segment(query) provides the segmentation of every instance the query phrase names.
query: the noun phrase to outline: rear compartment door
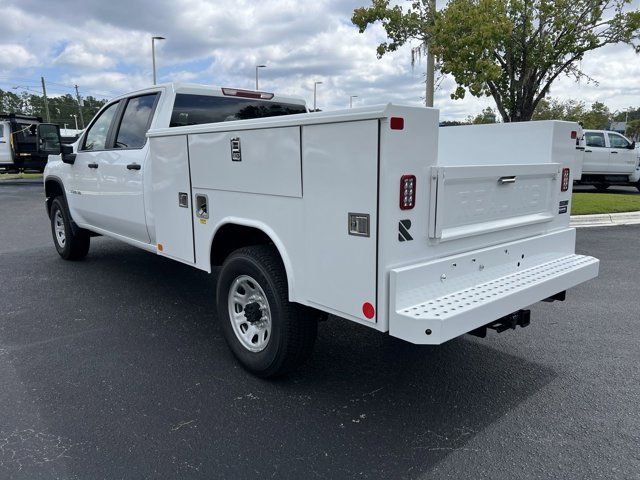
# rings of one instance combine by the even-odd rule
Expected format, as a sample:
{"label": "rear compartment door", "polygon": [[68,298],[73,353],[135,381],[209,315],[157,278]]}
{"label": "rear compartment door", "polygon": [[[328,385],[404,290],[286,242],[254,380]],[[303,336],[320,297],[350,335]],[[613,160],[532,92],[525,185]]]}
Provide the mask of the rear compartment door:
{"label": "rear compartment door", "polygon": [[560,165],[556,163],[538,164],[467,166],[455,166],[433,167],[431,177],[431,196],[429,218],[429,237],[442,242],[467,237],[508,229],[552,221],[558,208],[557,197],[559,189]]}
{"label": "rear compartment door", "polygon": [[376,281],[378,166],[378,120],[366,120],[353,122],[303,126],[303,186],[305,202],[305,217],[302,223],[292,218],[292,228],[303,228],[306,236],[306,254],[308,297],[309,303],[346,318],[361,322],[377,322]]}
{"label": "rear compartment door", "polygon": [[157,248],[157,253],[190,264],[195,263],[190,167],[187,135],[181,136],[156,137],[150,138],[150,161],[146,163],[145,170],[150,168],[152,189],[151,198],[151,208],[147,207],[147,212],[152,211],[155,216],[148,223],[154,223]]}

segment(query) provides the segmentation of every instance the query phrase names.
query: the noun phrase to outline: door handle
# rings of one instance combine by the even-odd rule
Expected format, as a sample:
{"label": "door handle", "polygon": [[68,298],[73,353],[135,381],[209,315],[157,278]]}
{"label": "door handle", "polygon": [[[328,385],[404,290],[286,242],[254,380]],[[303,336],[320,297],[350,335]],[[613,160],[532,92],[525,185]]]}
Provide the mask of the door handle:
{"label": "door handle", "polygon": [[592,153],[592,150],[584,150],[585,153]]}
{"label": "door handle", "polygon": [[612,154],[618,154],[618,151],[611,151]]}
{"label": "door handle", "polygon": [[498,182],[500,184],[511,184],[516,182],[516,176],[506,176],[498,178]]}
{"label": "door handle", "polygon": [[89,168],[96,169],[98,168],[98,164],[96,163],[90,163],[87,165]]}
{"label": "door handle", "polygon": [[126,166],[127,169],[132,170],[139,170],[141,169],[141,165],[136,163],[131,163]]}

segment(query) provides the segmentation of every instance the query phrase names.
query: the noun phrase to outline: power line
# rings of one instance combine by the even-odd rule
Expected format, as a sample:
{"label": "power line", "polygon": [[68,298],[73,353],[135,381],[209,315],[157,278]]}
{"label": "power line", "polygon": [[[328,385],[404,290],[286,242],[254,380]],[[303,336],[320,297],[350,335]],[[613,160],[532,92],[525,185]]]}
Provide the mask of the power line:
{"label": "power line", "polygon": [[[37,79],[4,75],[0,75],[0,79],[6,80],[6,82],[0,82],[6,85],[18,83],[33,83],[36,85],[26,85],[26,87],[33,87],[38,88],[39,81]],[[80,88],[80,90],[93,96],[97,96],[105,98],[110,98],[118,95],[112,92],[108,93],[99,91]],[[71,92],[61,92],[56,90],[55,93],[62,94],[73,94],[76,88],[75,84],[73,86],[55,82],[47,81],[47,85],[55,85],[59,87],[67,88]]]}

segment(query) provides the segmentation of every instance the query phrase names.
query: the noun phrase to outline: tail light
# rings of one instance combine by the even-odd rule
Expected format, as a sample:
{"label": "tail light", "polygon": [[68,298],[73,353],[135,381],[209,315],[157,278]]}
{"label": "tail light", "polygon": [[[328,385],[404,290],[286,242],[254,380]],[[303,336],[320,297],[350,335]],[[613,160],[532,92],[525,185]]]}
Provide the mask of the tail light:
{"label": "tail light", "polygon": [[569,188],[570,173],[570,169],[565,167],[562,171],[562,176],[561,191],[564,192],[568,190]]}
{"label": "tail light", "polygon": [[390,128],[394,130],[403,130],[404,128],[404,118],[400,117],[391,117],[390,120]]}
{"label": "tail light", "polygon": [[399,205],[401,210],[406,210],[413,209],[415,205],[416,179],[415,175],[402,175],[400,182],[400,186]]}
{"label": "tail light", "polygon": [[577,131],[571,131],[571,139],[577,139]]}

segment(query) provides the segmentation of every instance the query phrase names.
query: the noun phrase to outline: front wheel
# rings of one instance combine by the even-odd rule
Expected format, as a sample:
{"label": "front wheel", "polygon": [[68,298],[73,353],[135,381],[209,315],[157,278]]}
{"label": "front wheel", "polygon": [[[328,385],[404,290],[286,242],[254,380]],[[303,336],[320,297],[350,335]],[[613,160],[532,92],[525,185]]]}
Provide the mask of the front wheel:
{"label": "front wheel", "polygon": [[50,212],[51,226],[54,244],[59,255],[66,260],[75,260],[84,258],[88,253],[90,245],[90,236],[88,231],[73,226],[71,222],[71,217],[67,207],[66,203],[62,197],[58,197],[53,200]]}
{"label": "front wheel", "polygon": [[218,280],[217,291],[217,304],[218,316],[224,337],[232,352],[246,369],[261,377],[274,377],[290,372],[303,363],[311,354],[317,333],[317,321],[304,306],[288,301],[288,290],[286,272],[277,251],[273,246],[260,245],[240,249],[231,254],[224,263]]}

